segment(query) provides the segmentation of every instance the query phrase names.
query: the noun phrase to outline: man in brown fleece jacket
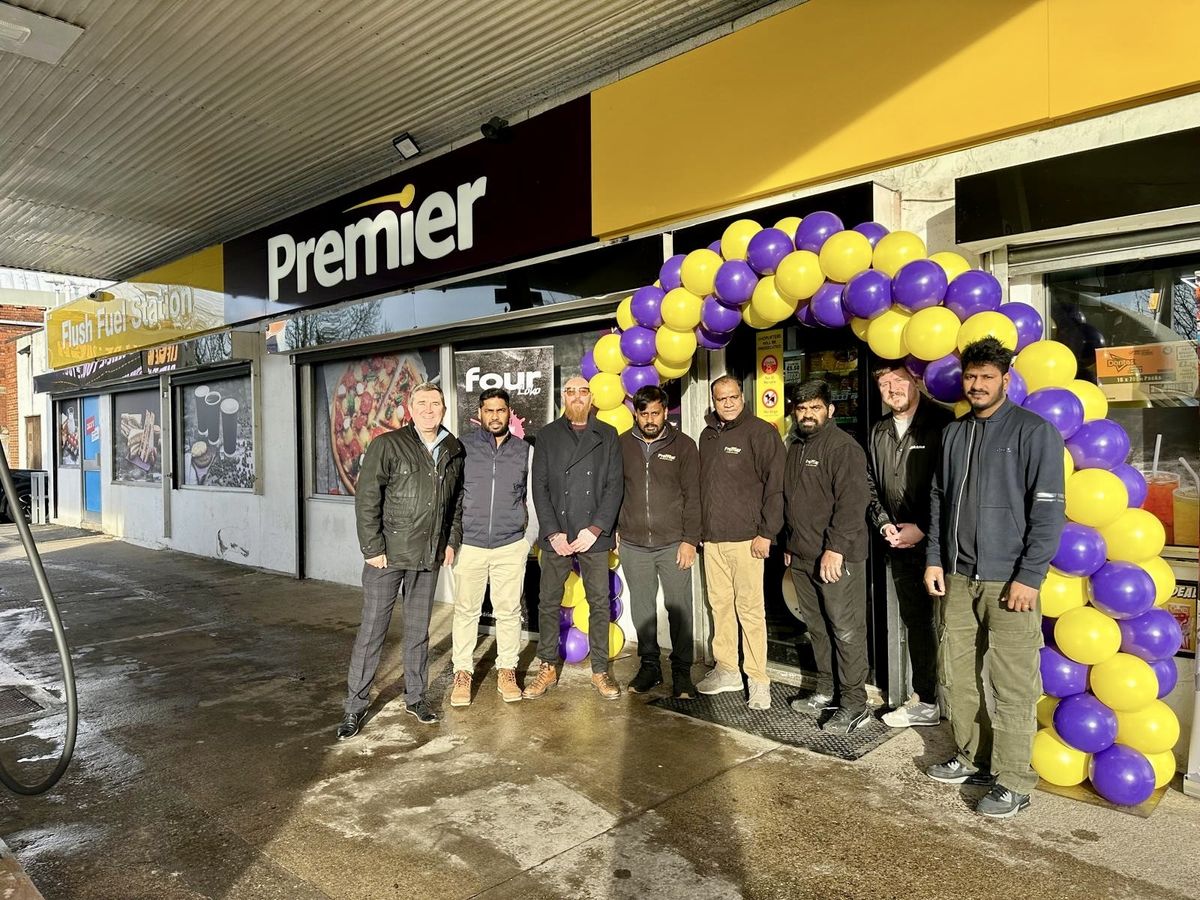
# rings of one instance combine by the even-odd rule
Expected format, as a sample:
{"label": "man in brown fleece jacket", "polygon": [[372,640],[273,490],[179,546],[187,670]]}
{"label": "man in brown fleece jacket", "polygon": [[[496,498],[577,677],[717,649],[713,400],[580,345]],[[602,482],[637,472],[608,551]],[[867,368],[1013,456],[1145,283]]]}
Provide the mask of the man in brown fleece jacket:
{"label": "man in brown fleece jacket", "polygon": [[714,624],[712,651],[717,664],[697,687],[702,695],[743,690],[738,661],[738,631],[741,626],[745,673],[749,682],[749,707],[762,710],[770,708],[770,682],[766,669],[766,631],[763,586],[764,562],[783,525],[784,447],[775,428],[747,411],[739,382],[731,376],[721,376],[711,384],[714,412],[705,417],[707,424],[700,437],[702,534],[707,591]]}

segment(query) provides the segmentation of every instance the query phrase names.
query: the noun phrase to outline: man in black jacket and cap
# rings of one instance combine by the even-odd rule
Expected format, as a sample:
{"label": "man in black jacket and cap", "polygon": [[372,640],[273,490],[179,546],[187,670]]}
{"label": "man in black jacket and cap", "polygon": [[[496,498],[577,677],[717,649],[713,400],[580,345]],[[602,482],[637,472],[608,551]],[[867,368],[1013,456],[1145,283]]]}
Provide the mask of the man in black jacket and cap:
{"label": "man in black jacket and cap", "polygon": [[623,494],[622,462],[616,429],[591,415],[592,399],[588,382],[580,376],[569,378],[563,389],[564,415],[539,430],[533,455],[532,492],[539,525],[540,568],[538,672],[522,693],[525,699],[537,699],[557,683],[560,609],[565,583],[572,570],[571,559],[577,561],[589,608],[588,622],[593,686],[603,699],[617,699],[622,691],[609,674],[609,642],[610,600],[608,554],[615,546],[614,532]]}

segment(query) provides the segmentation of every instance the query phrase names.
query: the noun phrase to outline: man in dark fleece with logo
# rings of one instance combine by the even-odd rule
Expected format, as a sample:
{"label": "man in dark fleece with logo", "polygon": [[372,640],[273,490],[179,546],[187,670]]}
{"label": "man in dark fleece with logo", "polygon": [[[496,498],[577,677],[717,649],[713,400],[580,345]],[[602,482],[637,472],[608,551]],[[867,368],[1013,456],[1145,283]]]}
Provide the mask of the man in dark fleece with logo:
{"label": "man in dark fleece with logo", "polygon": [[[953,757],[926,770],[929,777],[944,783],[990,785],[992,790],[977,804],[978,813],[995,818],[1012,817],[1028,806],[1038,779],[1030,764],[1036,725],[1036,704],[1041,691],[1040,649],[1043,644],[1039,592],[1065,523],[1063,440],[1055,426],[1006,399],[1012,353],[991,337],[964,347],[962,358],[964,391],[972,412],[947,426],[943,434],[942,456],[932,491],[925,585],[930,594],[943,598],[939,625],[941,694],[950,714],[957,750]],[[979,686],[985,658],[995,705],[990,713]]]}
{"label": "man in dark fleece with logo", "polygon": [[784,484],[787,531],[785,562],[789,565],[816,662],[818,681],[816,692],[790,701],[795,711],[818,712],[837,704],[835,712],[822,726],[825,731],[848,734],[867,722],[869,715],[865,686],[867,675],[866,561],[868,545],[866,515],[870,497],[866,457],[861,447],[832,421],[835,410],[827,383],[815,379],[800,386],[793,397],[794,440],[787,454]]}

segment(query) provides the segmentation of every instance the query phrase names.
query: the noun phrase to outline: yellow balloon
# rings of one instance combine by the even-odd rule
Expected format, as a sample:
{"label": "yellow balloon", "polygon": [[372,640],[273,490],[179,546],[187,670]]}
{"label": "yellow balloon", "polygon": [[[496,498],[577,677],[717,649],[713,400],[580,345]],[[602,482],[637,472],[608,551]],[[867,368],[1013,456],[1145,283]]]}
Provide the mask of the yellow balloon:
{"label": "yellow balloon", "polygon": [[844,230],[830,236],[821,247],[819,255],[820,266],[828,278],[836,282],[844,283],[857,274],[870,268],[872,260],[872,248],[866,236],[853,230]]}
{"label": "yellow balloon", "polygon": [[623,402],[616,406],[608,409],[597,410],[596,418],[612,426],[620,434],[630,430],[634,424],[634,416]]}
{"label": "yellow balloon", "polygon": [[681,279],[682,285],[695,295],[702,297],[712,293],[717,270],[723,262],[722,256],[711,250],[705,248],[692,251],[684,258],[681,268]]}
{"label": "yellow balloon", "polygon": [[1099,529],[1106,542],[1108,560],[1138,563],[1160,555],[1165,545],[1165,529],[1159,519],[1147,510],[1135,508],[1124,510],[1115,521]]}
{"label": "yellow balloon", "polygon": [[1067,518],[1077,523],[1091,527],[1101,529],[1117,520],[1128,507],[1128,491],[1118,476],[1105,470],[1092,468],[1075,471],[1066,481],[1065,494],[1065,509]]}
{"label": "yellow balloon", "polygon": [[1039,729],[1033,741],[1031,760],[1032,767],[1043,780],[1059,786],[1070,786],[1082,783],[1088,776],[1089,755],[1066,744],[1052,727]]}
{"label": "yellow balloon", "polygon": [[1097,665],[1113,657],[1118,651],[1121,641],[1121,633],[1116,621],[1090,606],[1069,610],[1057,619],[1054,628],[1055,643],[1061,652],[1076,662],[1087,665]]}
{"label": "yellow balloon", "polygon": [[681,287],[670,291],[662,298],[660,310],[663,321],[667,327],[680,331],[689,331],[700,324],[702,305],[702,299],[685,288]]}
{"label": "yellow balloon", "polygon": [[956,419],[959,419],[971,412],[971,408],[970,404],[966,399],[962,399],[954,403],[953,410],[953,414]]}
{"label": "yellow balloon", "polygon": [[775,323],[794,315],[799,301],[783,298],[776,287],[776,279],[774,275],[768,275],[759,279],[752,296],[749,306],[760,319]]}
{"label": "yellow balloon", "polygon": [[1111,658],[1100,664],[1093,666],[1089,674],[1089,686],[1094,695],[1105,705],[1118,712],[1141,709],[1157,698],[1159,684],[1155,672],[1145,661],[1131,654],[1119,652]]}
{"label": "yellow balloon", "polygon": [[894,231],[881,238],[874,248],[872,265],[892,278],[906,262],[926,257],[926,246],[919,236],[907,231]]}
{"label": "yellow balloon", "polygon": [[[725,260],[745,260],[747,253],[747,249],[749,242],[762,228],[756,221],[745,219],[739,219],[728,225],[721,237],[721,254]],[[789,233],[794,235],[795,228]]]}
{"label": "yellow balloon", "polygon": [[962,323],[957,336],[957,347],[961,352],[969,345],[987,337],[994,337],[1009,350],[1015,350],[1018,339],[1016,327],[1012,320],[1001,313],[993,311],[985,311],[974,314]]}
{"label": "yellow balloon", "polygon": [[946,274],[948,282],[953,281],[956,277],[969,269],[970,265],[966,259],[957,253],[948,251],[940,251],[929,256],[930,260],[936,262]]}
{"label": "yellow balloon", "polygon": [[610,570],[616,570],[620,563],[619,554],[614,550],[609,552],[608,557],[608,566]]}
{"label": "yellow balloon", "polygon": [[1155,774],[1155,788],[1159,789],[1171,783],[1177,771],[1177,763],[1173,751],[1169,750],[1157,753],[1144,754],[1153,767]]}
{"label": "yellow balloon", "polygon": [[597,367],[600,371],[615,374],[619,374],[629,362],[621,352],[619,335],[614,333],[602,336],[596,343],[593,349],[593,357]]}
{"label": "yellow balloon", "polygon": [[582,599],[573,606],[572,621],[572,625],[580,631],[587,635],[589,628],[590,605],[586,599]]}
{"label": "yellow balloon", "polygon": [[692,330],[682,331],[676,330],[664,325],[657,330],[655,340],[658,357],[666,364],[677,367],[686,364],[690,365],[690,361],[697,348],[696,336]]}
{"label": "yellow balloon", "polygon": [[687,374],[691,367],[691,361],[689,360],[679,365],[670,364],[663,360],[656,358],[654,361],[654,366],[663,380],[667,381],[680,378]]}
{"label": "yellow balloon", "polygon": [[593,403],[598,411],[609,410],[622,405],[625,395],[625,391],[620,376],[607,372],[601,372],[591,378],[589,382]]}
{"label": "yellow balloon", "polygon": [[565,582],[561,606],[570,608],[576,606],[577,604],[585,601],[585,595],[583,583],[578,573],[570,572]]}
{"label": "yellow balloon", "polygon": [[808,250],[797,250],[788,254],[780,261],[774,276],[776,289],[781,297],[799,302],[811,298],[826,280],[818,255]]}
{"label": "yellow balloon", "polygon": [[742,309],[741,313],[743,322],[756,330],[760,330],[772,327],[777,323],[775,320],[767,320],[758,315],[753,309],[751,304],[747,303]]}
{"label": "yellow balloon", "polygon": [[1055,618],[1059,617],[1069,610],[1085,606],[1088,601],[1088,582],[1087,578],[1068,575],[1051,567],[1043,583],[1040,593],[1042,615]]}
{"label": "yellow balloon", "polygon": [[1063,456],[1064,454],[1064,478],[1068,480],[1075,471],[1074,461],[1069,451],[1064,447]]}
{"label": "yellow balloon", "polygon": [[801,217],[795,216],[789,216],[781,219],[775,223],[773,227],[784,232],[794,239],[797,231],[802,221]]}
{"label": "yellow balloon", "polygon": [[960,321],[955,313],[941,305],[922,309],[914,313],[905,331],[905,341],[911,354],[921,360],[930,361],[939,359],[953,352],[957,345],[957,337],[960,326]]}
{"label": "yellow balloon", "polygon": [[625,297],[618,305],[616,313],[616,318],[618,325],[623,331],[633,327],[637,324],[632,315],[631,308],[632,297]]}
{"label": "yellow balloon", "polygon": [[625,644],[625,636],[623,630],[614,622],[610,622],[609,627],[609,658],[613,659],[620,653]]}
{"label": "yellow balloon", "polygon": [[1067,387],[1075,379],[1077,363],[1074,353],[1062,343],[1055,341],[1041,340],[1027,346],[1017,356],[1013,363],[1026,382],[1029,393],[1048,387]]}
{"label": "yellow balloon", "polygon": [[856,317],[852,317],[849,324],[852,331],[860,340],[865,341],[868,339],[868,331],[871,320],[864,318]]}
{"label": "yellow balloon", "polygon": [[871,350],[880,357],[891,360],[900,359],[908,354],[908,348],[905,339],[905,332],[913,314],[903,307],[893,304],[890,308],[869,322],[867,342]]}
{"label": "yellow balloon", "polygon": [[1053,713],[1059,702],[1059,698],[1044,694],[1042,694],[1037,703],[1036,708],[1036,715],[1039,726],[1044,727],[1052,727],[1053,721]]}
{"label": "yellow balloon", "polygon": [[1108,411],[1108,401],[1102,389],[1092,382],[1075,379],[1066,387],[1082,402],[1084,410],[1084,422],[1106,418]]}
{"label": "yellow balloon", "polygon": [[1138,561],[1138,565],[1148,573],[1154,582],[1156,591],[1155,606],[1162,606],[1173,596],[1176,586],[1176,576],[1169,563],[1160,556],[1157,556]]}
{"label": "yellow balloon", "polygon": [[1178,741],[1180,733],[1180,724],[1174,711],[1164,702],[1156,699],[1140,709],[1132,711],[1117,711],[1118,727],[1117,742],[1131,747],[1144,754],[1161,753],[1172,749]]}

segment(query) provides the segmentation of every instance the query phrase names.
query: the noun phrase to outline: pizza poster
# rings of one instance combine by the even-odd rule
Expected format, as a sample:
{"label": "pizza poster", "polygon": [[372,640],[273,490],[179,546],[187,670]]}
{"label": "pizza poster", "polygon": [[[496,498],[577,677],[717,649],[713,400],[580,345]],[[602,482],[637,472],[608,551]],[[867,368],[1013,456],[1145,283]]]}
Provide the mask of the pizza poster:
{"label": "pizza poster", "polygon": [[372,440],[380,434],[399,429],[410,422],[409,401],[412,389],[423,382],[440,382],[438,351],[434,349],[372,356],[322,364],[314,367],[314,493],[326,495],[353,495],[365,453]]}
{"label": "pizza poster", "polygon": [[539,429],[554,418],[554,346],[536,346],[455,352],[457,414],[460,432],[465,433],[479,427],[478,409],[480,392],[490,388],[502,388],[509,393],[511,411],[510,430],[515,436],[525,438],[535,437]]}

